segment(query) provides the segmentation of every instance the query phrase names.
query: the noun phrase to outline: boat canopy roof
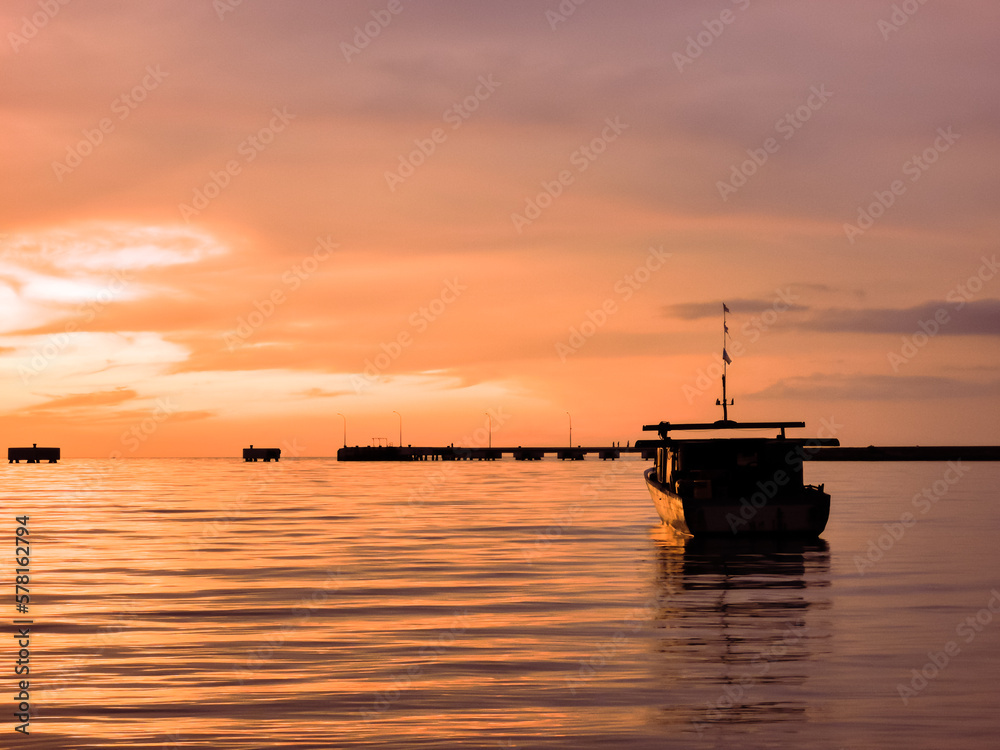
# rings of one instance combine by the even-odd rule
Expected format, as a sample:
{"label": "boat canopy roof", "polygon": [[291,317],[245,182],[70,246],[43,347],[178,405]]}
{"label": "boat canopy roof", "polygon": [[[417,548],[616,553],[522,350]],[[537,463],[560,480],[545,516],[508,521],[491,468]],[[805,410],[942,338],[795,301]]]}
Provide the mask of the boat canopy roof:
{"label": "boat canopy roof", "polygon": [[[739,422],[731,420],[719,420],[711,423],[681,423],[661,422],[657,424],[643,426],[643,431],[657,431],[662,441],[670,441],[669,433],[679,431],[714,430],[765,429],[777,429],[781,432],[777,437],[772,439],[785,440],[785,429],[790,428],[801,428],[805,426],[805,422],[797,421],[753,422]],[[839,441],[833,438],[812,438],[808,439],[796,438],[794,442],[808,442],[814,445],[839,445]],[[728,438],[740,440],[749,440],[754,438]],[[756,438],[763,441],[769,438]],[[657,441],[648,441],[652,443]]]}
{"label": "boat canopy roof", "polygon": [[708,438],[679,438],[668,437],[657,439],[640,439],[635,442],[635,447],[639,449],[653,449],[659,447],[665,447],[679,449],[685,446],[718,446],[720,450],[725,446],[746,446],[763,445],[786,446],[823,447],[836,447],[840,445],[840,441],[836,438],[804,437],[790,438],[762,436],[758,437],[742,437],[726,438],[722,437]]}
{"label": "boat canopy roof", "polygon": [[758,422],[739,422],[732,420],[719,420],[712,423],[681,423],[661,422],[656,425],[643,425],[643,431],[657,431],[662,434],[670,431],[691,430],[726,429],[773,429],[798,428],[805,427],[805,423],[800,421]]}

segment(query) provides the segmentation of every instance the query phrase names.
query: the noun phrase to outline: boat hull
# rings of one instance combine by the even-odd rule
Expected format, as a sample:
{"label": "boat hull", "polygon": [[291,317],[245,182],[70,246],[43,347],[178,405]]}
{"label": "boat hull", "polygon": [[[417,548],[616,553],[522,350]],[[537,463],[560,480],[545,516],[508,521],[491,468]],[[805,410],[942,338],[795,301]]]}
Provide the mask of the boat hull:
{"label": "boat hull", "polygon": [[672,491],[668,486],[657,481],[656,468],[646,470],[644,476],[654,505],[663,522],[682,532],[696,536],[783,536],[816,537],[824,531],[829,517],[831,496],[818,487],[806,486],[793,498],[785,498],[780,501],[768,501],[757,508],[744,498],[714,498],[709,500],[685,498]]}

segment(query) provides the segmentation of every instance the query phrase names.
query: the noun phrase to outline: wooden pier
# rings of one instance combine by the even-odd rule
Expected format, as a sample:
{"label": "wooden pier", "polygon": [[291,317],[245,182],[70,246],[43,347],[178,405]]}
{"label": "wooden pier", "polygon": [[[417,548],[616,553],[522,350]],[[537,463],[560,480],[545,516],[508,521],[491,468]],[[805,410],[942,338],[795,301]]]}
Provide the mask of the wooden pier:
{"label": "wooden pier", "polygon": [[[664,444],[657,440],[641,440],[629,447],[612,446],[542,447],[513,446],[489,448],[466,448],[454,446],[433,447],[421,446],[357,446],[340,448],[337,453],[338,461],[432,461],[497,460],[510,456],[519,461],[537,461],[551,455],[561,460],[579,461],[590,455],[595,455],[602,460],[616,460],[623,454],[639,453],[643,459],[654,459],[657,447]],[[1000,461],[1000,446],[892,446],[836,447],[818,443],[811,446],[807,444],[794,452],[801,460],[812,461]]]}
{"label": "wooden pier", "polygon": [[561,460],[583,460],[589,454],[594,454],[602,460],[616,460],[624,453],[642,453],[644,458],[652,458],[655,454],[655,448],[652,452],[636,447],[583,447],[535,447],[515,446],[491,448],[467,448],[452,446],[435,447],[417,446],[346,446],[338,450],[336,458],[340,461],[449,461],[474,460],[498,460],[508,455],[519,461],[530,461],[541,460],[549,454]]}
{"label": "wooden pier", "polygon": [[31,447],[14,447],[8,448],[8,459],[9,463],[20,463],[22,460],[28,463],[40,463],[44,461],[51,463],[57,463],[62,455],[59,447],[39,447],[35,443]]}

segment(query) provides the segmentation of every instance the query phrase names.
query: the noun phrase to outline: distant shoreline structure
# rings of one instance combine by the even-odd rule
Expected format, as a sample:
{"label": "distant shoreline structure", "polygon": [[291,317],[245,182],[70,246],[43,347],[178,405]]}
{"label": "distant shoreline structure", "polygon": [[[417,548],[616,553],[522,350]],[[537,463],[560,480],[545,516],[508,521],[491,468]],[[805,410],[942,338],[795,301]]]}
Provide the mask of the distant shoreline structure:
{"label": "distant shoreline structure", "polygon": [[483,460],[490,461],[501,460],[505,454],[510,455],[516,460],[540,460],[546,455],[554,455],[561,460],[583,460],[587,454],[597,454],[601,460],[616,460],[624,453],[642,453],[647,457],[642,449],[634,447],[586,447],[582,446],[546,447],[519,446],[513,447],[475,447],[465,448],[452,445],[435,447],[423,446],[366,446],[342,447],[337,452],[337,461],[424,461]]}
{"label": "distant shoreline structure", "polygon": [[[451,446],[356,446],[339,448],[335,456],[288,457],[288,461],[300,458],[335,458],[339,461],[380,461],[501,460],[507,455],[519,460],[541,460],[547,455],[563,460],[583,460],[586,455],[595,455],[603,460],[616,460],[624,454],[640,454],[643,460],[655,459],[655,450],[633,446],[615,446],[538,447],[526,446],[491,448]],[[1000,445],[971,446],[871,446],[811,447],[803,448],[802,461],[869,462],[914,462],[953,461],[990,462],[1000,461]],[[64,459],[60,448],[32,447],[8,448],[8,463],[55,463]],[[241,460],[250,463],[279,461],[280,449],[254,449],[248,458],[245,448],[242,456],[176,456],[136,457],[142,460],[154,459],[175,460]],[[118,458],[80,456],[75,458],[122,460]],[[266,450],[271,454],[269,459],[263,455]]]}
{"label": "distant shoreline structure", "polygon": [[36,443],[30,447],[14,447],[8,448],[8,463],[20,463],[20,461],[24,461],[29,464],[42,463],[40,462],[56,463],[61,459],[61,450],[57,447],[38,447]]}
{"label": "distant shoreline structure", "polygon": [[[623,454],[640,453],[643,459],[655,458],[655,448],[637,447],[540,447],[466,448],[451,446],[432,447],[410,446],[356,446],[340,448],[337,453],[338,461],[497,460],[508,454],[519,460],[540,460],[547,454],[562,459],[582,460],[587,454],[596,454],[602,459],[616,460]],[[806,445],[801,452],[802,461],[874,462],[921,461],[1000,461],[1000,446],[922,446],[812,447]]]}

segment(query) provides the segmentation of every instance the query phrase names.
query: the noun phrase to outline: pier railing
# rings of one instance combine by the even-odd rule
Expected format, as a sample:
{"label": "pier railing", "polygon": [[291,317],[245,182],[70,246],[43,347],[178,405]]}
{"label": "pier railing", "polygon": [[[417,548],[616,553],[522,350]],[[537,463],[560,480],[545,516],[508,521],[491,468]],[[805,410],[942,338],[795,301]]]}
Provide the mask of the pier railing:
{"label": "pier railing", "polygon": [[656,449],[649,450],[635,447],[593,447],[589,446],[563,447],[526,447],[522,446],[465,448],[456,446],[431,447],[421,446],[356,446],[339,448],[337,455],[339,461],[410,461],[499,460],[506,454],[517,460],[540,460],[549,454],[561,460],[582,460],[590,453],[603,460],[616,460],[624,453],[642,453],[644,458],[653,458]]}
{"label": "pier railing", "polygon": [[[364,446],[344,447],[338,450],[337,457],[339,461],[433,461],[498,460],[508,455],[517,460],[540,460],[547,456],[553,456],[561,460],[582,460],[588,455],[594,455],[603,460],[616,460],[623,454],[638,453],[645,459],[655,459],[656,448],[665,443],[655,440],[641,440],[639,444],[625,447],[615,446],[537,447],[514,446],[484,448],[480,447],[469,448],[454,446],[433,447],[419,446]],[[811,461],[1000,461],[1000,446],[891,446],[837,447],[830,441],[815,439],[802,441],[808,448],[801,451],[801,459]],[[789,439],[789,445],[797,442]]]}

